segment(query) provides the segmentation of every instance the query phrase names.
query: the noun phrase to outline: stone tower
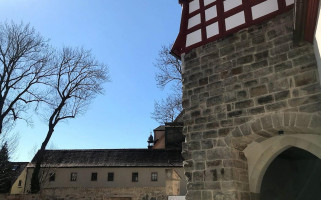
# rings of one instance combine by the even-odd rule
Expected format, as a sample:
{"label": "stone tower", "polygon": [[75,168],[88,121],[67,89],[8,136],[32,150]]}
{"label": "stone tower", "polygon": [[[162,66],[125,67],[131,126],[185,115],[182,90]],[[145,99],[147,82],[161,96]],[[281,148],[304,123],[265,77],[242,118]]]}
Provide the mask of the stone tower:
{"label": "stone tower", "polygon": [[311,199],[321,199],[320,185],[321,171],[321,90],[317,62],[321,58],[316,50],[315,33],[318,13],[320,9],[318,0],[301,1],[287,0],[180,0],[183,8],[180,32],[172,49],[174,55],[181,58],[183,65],[183,90],[184,126],[183,132],[186,138],[183,148],[185,174],[188,180],[186,200],[220,200]]}

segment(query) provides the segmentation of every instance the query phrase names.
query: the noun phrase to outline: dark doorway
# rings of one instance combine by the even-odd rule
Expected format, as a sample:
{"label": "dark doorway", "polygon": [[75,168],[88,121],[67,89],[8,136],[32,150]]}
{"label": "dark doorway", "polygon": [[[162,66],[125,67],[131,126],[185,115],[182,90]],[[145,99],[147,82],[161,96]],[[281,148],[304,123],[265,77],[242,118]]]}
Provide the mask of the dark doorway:
{"label": "dark doorway", "polygon": [[261,185],[260,200],[321,200],[321,160],[312,154],[304,150],[297,148],[293,147],[288,149],[275,158],[270,165],[267,170],[265,174]]}

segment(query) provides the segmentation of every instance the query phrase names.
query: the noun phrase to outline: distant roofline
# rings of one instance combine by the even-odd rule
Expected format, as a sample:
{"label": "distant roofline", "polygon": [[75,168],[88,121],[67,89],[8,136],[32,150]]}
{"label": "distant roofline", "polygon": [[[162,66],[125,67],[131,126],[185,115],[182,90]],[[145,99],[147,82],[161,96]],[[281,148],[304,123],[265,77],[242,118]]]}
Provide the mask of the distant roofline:
{"label": "distant roofline", "polygon": [[[163,167],[170,168],[178,168],[183,167],[183,161],[181,165],[166,165],[152,166],[148,165],[144,166],[60,166],[62,167],[58,166],[51,165],[49,166],[41,166],[41,168],[165,168]],[[27,163],[29,164],[25,167],[28,168],[34,168],[34,164],[32,163]]]}
{"label": "distant roofline", "polygon": [[164,131],[165,129],[165,125],[161,125],[156,128],[152,130],[154,131]]}
{"label": "distant roofline", "polygon": [[21,164],[19,165],[24,164],[28,164],[30,162],[24,162],[14,161],[10,161],[11,164]]}
{"label": "distant roofline", "polygon": [[[135,151],[139,150],[150,151],[173,151],[172,149],[156,149],[140,148],[126,148],[122,149],[47,149],[44,151],[128,151],[130,150]],[[173,150],[175,151],[177,150]]]}

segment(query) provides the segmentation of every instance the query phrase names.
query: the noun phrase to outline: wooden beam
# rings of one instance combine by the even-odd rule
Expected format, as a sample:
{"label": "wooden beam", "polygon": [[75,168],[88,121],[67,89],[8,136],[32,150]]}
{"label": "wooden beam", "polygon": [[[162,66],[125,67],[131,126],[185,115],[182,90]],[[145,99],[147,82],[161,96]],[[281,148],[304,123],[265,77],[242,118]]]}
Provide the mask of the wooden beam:
{"label": "wooden beam", "polygon": [[304,34],[307,12],[307,1],[305,0],[296,0],[295,3],[295,18],[294,25],[293,38],[294,44],[298,44],[304,40]]}
{"label": "wooden beam", "polygon": [[316,26],[318,13],[319,7],[319,0],[310,0],[308,1],[307,2],[307,12],[305,33],[305,40],[310,42],[313,43]]}
{"label": "wooden beam", "polygon": [[303,41],[307,41],[313,43],[314,36],[316,25],[319,6],[319,4],[320,0],[296,0],[295,5],[295,20],[293,37],[295,45],[296,44],[298,44]]}

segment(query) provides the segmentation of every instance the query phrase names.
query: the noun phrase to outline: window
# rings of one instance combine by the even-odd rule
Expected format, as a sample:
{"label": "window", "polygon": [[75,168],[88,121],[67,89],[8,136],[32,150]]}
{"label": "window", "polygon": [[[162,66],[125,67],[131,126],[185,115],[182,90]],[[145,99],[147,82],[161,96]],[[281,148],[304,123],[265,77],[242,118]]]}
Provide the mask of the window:
{"label": "window", "polygon": [[21,167],[18,165],[13,165],[12,170],[15,171],[19,168]]}
{"label": "window", "polygon": [[72,172],[71,175],[70,181],[76,181],[77,179],[77,173],[76,172]]}
{"label": "window", "polygon": [[113,172],[109,172],[108,175],[108,176],[107,180],[110,181],[114,181],[114,173]]}
{"label": "window", "polygon": [[49,173],[49,182],[55,181],[55,173],[53,172],[51,173]]}
{"label": "window", "polygon": [[152,172],[151,175],[151,181],[157,181],[158,177],[158,176],[157,172]]}
{"label": "window", "polygon": [[132,182],[138,182],[138,173],[136,172],[134,173],[132,173]]}
{"label": "window", "polygon": [[22,187],[22,180],[19,180],[18,185],[18,187]]}
{"label": "window", "polygon": [[97,173],[95,172],[91,174],[91,181],[97,181]]}

